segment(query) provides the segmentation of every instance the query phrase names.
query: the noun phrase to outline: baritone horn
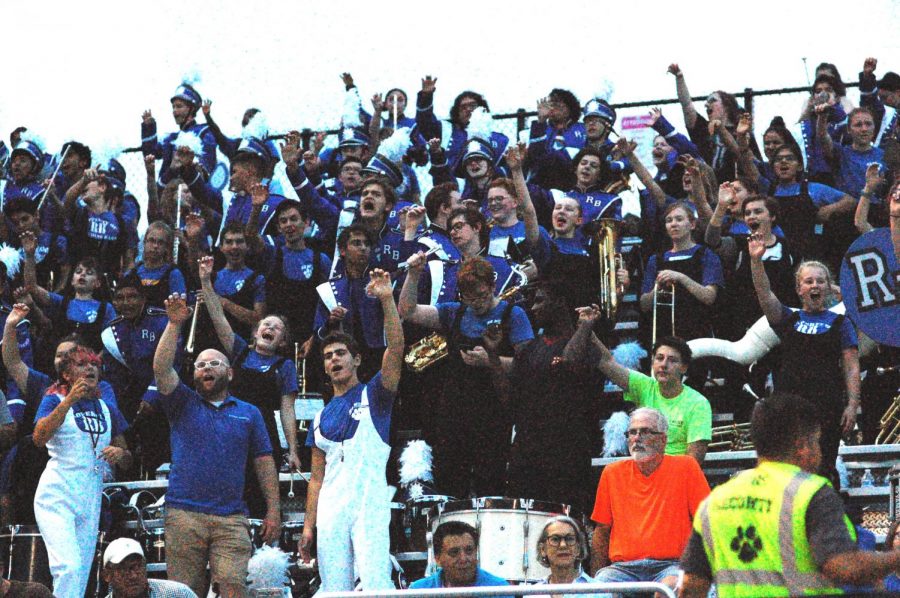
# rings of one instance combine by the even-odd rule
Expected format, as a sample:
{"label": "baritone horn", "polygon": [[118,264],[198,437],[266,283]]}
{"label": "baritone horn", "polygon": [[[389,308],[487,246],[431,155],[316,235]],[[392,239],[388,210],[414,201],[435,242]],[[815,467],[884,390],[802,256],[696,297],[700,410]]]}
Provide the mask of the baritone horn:
{"label": "baritone horn", "polygon": [[614,321],[618,306],[618,295],[624,293],[623,285],[619,284],[617,278],[617,271],[624,266],[622,254],[617,252],[618,236],[618,222],[613,219],[601,219],[596,222],[600,226],[594,236],[598,249],[601,288],[600,293],[600,307],[607,319]]}
{"label": "baritone horn", "polygon": [[655,346],[657,337],[658,307],[669,307],[671,314],[671,335],[676,337],[675,330],[675,291],[673,286],[660,287],[659,283],[655,283],[653,290],[653,300],[652,345]]}
{"label": "baritone horn", "polygon": [[[409,369],[417,373],[424,371],[449,355],[447,338],[437,332],[433,332],[412,345],[403,359]],[[496,297],[500,300],[507,300],[512,298],[527,285],[518,285],[507,288]]]}

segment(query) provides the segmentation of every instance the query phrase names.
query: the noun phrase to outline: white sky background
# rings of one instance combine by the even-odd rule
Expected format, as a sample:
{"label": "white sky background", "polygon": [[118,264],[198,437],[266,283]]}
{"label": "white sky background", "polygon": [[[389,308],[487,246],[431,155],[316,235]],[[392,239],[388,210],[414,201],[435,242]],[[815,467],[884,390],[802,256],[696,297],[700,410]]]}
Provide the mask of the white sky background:
{"label": "white sky background", "polygon": [[[680,62],[692,94],[807,85],[802,56],[811,70],[822,60],[836,63],[845,81],[855,81],[865,56],[879,57],[878,74],[900,70],[900,1],[816,2],[761,1],[748,5],[720,0],[670,3],[635,0],[614,3],[599,0],[414,2],[288,1],[71,2],[0,2],[0,31],[5,47],[0,88],[0,134],[7,141],[12,127],[23,124],[44,138],[51,152],[72,137],[86,142],[94,149],[139,145],[141,111],[152,108],[162,134],[174,129],[168,99],[184,75],[199,73],[198,91],[214,101],[213,114],[226,133],[237,134],[243,109],[254,105],[266,112],[271,131],[338,126],[343,88],[338,74],[352,71],[367,107],[371,94],[396,86],[406,89],[412,105],[423,74],[439,77],[435,106],[438,115],[445,115],[458,91],[471,88],[485,94],[494,113],[534,108],[534,101],[555,86],[571,89],[584,103],[606,78],[614,83],[613,103],[674,97],[674,79],[665,73],[669,62]],[[783,113],[789,124],[796,119],[802,99],[798,96],[758,100],[755,125],[759,135],[775,113]],[[676,127],[684,130],[680,109],[676,105],[664,110]],[[139,174],[129,167],[129,187],[143,196]]]}

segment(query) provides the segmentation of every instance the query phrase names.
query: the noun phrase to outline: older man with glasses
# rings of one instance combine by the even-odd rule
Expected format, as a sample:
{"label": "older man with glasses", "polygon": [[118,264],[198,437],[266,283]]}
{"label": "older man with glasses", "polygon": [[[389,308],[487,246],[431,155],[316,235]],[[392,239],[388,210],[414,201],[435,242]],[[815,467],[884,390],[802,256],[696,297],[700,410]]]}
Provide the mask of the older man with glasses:
{"label": "older man with glasses", "polygon": [[598,582],[630,582],[647,581],[664,583],[674,589],[678,576],[678,560],[690,536],[692,519],[701,502],[710,492],[710,488],[696,460],[688,456],[665,454],[668,423],[662,412],[651,408],[639,408],[632,413],[627,433],[628,445],[632,458],[611,464],[603,470],[598,487],[592,519],[596,524],[592,539],[591,568]]}

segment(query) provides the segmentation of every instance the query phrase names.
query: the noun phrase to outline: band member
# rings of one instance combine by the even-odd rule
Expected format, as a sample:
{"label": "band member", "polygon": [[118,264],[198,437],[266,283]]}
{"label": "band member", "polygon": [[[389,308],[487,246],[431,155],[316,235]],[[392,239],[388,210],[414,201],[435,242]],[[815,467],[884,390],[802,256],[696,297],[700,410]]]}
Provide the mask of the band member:
{"label": "band member", "polygon": [[298,549],[304,561],[310,562],[314,539],[317,535],[317,553],[323,592],[352,591],[358,570],[363,590],[369,592],[394,588],[391,576],[389,528],[392,488],[387,485],[385,470],[390,451],[389,432],[393,403],[401,375],[404,344],[403,330],[393,297],[390,278],[384,271],[374,270],[366,290],[380,301],[384,317],[384,334],[387,340],[381,370],[368,383],[362,384],[356,374],[362,359],[356,343],[351,336],[341,333],[330,334],[322,343],[326,375],[330,378],[335,396],[315,418],[305,443],[312,448],[311,478],[308,489],[304,530]]}

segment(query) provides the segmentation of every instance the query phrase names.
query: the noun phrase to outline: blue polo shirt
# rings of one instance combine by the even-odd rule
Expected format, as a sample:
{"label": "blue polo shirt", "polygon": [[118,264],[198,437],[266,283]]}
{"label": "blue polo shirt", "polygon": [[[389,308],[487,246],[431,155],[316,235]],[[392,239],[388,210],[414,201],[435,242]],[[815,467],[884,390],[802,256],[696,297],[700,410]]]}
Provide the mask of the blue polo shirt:
{"label": "blue polo shirt", "polygon": [[181,383],[170,395],[156,393],[151,402],[165,412],[171,427],[172,463],[166,500],[167,505],[184,510],[222,516],[246,512],[243,494],[247,459],[272,454],[272,449],[261,413],[256,407],[229,395],[219,408],[207,402],[195,391]]}
{"label": "blue polo shirt", "polygon": [[[480,568],[477,568],[475,580],[471,587],[509,586],[510,585],[506,580],[489,573]],[[443,568],[438,568],[436,573],[431,576],[418,580],[409,585],[410,589],[419,589],[444,588],[442,580]],[[513,598],[505,595],[498,598]]]}

